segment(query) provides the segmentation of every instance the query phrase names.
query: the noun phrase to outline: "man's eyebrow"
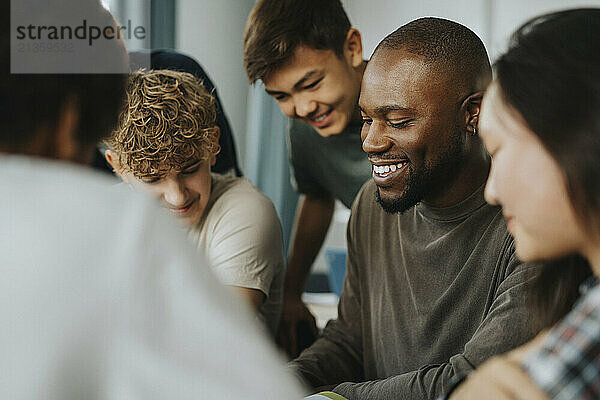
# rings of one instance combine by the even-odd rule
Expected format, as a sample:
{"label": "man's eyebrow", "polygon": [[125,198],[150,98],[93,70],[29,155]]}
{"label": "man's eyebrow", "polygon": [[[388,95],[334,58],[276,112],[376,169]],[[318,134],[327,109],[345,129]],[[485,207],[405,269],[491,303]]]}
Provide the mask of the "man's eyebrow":
{"label": "man's eyebrow", "polygon": [[[313,70],[309,71],[301,78],[295,83],[293,87],[295,90],[299,90],[304,85],[306,81],[323,72],[321,71],[323,70]],[[266,93],[272,96],[285,95],[288,93],[272,90],[265,88]]]}
{"label": "man's eyebrow", "polygon": [[271,96],[285,95],[287,93],[283,92],[270,90],[265,88],[266,93]]}
{"label": "man's eyebrow", "polygon": [[416,111],[414,108],[401,106],[402,105],[390,104],[392,105],[387,105],[376,107],[374,110],[375,114],[379,115],[383,115],[387,114],[391,112],[398,111],[410,113],[415,113]]}
{"label": "man's eyebrow", "polygon": [[297,90],[309,79],[317,75],[322,71],[320,70],[312,70],[308,72],[294,85],[294,88]]}

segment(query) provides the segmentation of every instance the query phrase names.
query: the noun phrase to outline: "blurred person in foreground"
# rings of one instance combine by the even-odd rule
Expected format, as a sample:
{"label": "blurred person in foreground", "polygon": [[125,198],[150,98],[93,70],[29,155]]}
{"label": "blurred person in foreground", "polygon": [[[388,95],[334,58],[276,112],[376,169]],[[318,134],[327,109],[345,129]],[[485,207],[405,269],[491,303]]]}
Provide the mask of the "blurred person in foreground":
{"label": "blurred person in foreground", "polygon": [[[296,383],[281,372],[277,356],[249,317],[244,305],[224,291],[171,218],[149,199],[129,191],[109,190],[110,181],[87,168],[98,140],[104,139],[116,123],[125,88],[126,54],[122,41],[113,38],[89,45],[72,38],[73,51],[40,55],[47,61],[31,67],[53,70],[47,74],[21,74],[8,63],[16,54],[11,52],[8,23],[1,34],[0,87],[5,99],[0,110],[0,258],[3,272],[0,314],[4,328],[0,334],[1,363],[0,398],[17,400],[42,399],[194,399],[205,398],[298,399],[302,394]],[[87,26],[107,27],[114,33],[115,21],[97,0],[57,0],[49,3],[24,0],[10,4],[21,20],[12,22],[44,26],[62,26],[87,20]],[[58,72],[65,63],[72,73],[74,65],[82,65],[95,56],[94,69],[81,69],[71,75]],[[108,60],[121,70],[96,74],[107,66],[97,60]],[[12,15],[4,8],[2,15]]]}
{"label": "blurred person in foreground", "polygon": [[220,149],[214,97],[206,91],[199,79],[189,73],[167,70],[140,70],[130,75],[126,91],[126,99],[116,128],[106,142],[109,148],[104,155],[122,180],[137,189],[146,191],[157,197],[163,206],[188,227],[190,239],[206,256],[215,273],[223,284],[230,286],[250,304],[274,336],[281,313],[284,267],[281,226],[271,201],[246,179],[210,173]]}
{"label": "blurred person in foreground", "polygon": [[[511,233],[514,237],[518,256],[525,261],[545,261],[546,265],[533,293],[538,309],[535,315],[543,318],[550,329],[519,349],[491,360],[474,372],[452,395],[450,399],[600,399],[600,287],[598,281],[600,270],[600,43],[600,9],[573,9],[545,15],[533,19],[516,31],[508,51],[498,59],[495,66],[497,77],[485,94],[480,122],[481,135],[493,161],[486,189],[486,198],[490,203],[501,205]],[[580,279],[590,272],[594,274],[582,285],[580,296],[565,296],[558,283],[565,278]]]}

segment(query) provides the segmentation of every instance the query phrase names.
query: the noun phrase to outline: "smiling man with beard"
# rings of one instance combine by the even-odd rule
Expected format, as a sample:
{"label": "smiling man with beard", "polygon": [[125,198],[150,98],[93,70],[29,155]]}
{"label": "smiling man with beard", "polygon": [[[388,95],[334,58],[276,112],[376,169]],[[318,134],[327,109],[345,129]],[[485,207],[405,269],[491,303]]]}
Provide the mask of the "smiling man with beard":
{"label": "smiling man with beard", "polygon": [[361,133],[364,148],[373,167],[373,179],[365,184],[354,203],[348,229],[348,268],[337,319],[329,323],[320,339],[290,365],[315,387],[334,386],[334,391],[351,399],[430,399],[442,394],[453,380],[466,374],[491,356],[521,344],[531,338],[539,328],[529,322],[530,314],[526,299],[526,284],[537,272],[537,267],[520,263],[515,257],[514,246],[499,208],[486,204],[482,193],[491,162],[476,132],[482,94],[491,77],[491,70],[484,44],[471,30],[454,22],[436,18],[422,18],[399,28],[380,43],[365,70],[359,103],[364,124]]}

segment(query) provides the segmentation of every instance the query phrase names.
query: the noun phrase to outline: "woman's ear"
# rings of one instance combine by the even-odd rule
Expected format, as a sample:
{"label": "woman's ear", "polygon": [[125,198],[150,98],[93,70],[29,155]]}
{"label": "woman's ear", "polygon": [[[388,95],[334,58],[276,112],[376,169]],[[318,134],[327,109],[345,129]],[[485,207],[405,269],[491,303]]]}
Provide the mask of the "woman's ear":
{"label": "woman's ear", "polygon": [[214,143],[216,144],[217,148],[216,152],[215,152],[211,155],[210,162],[210,166],[214,166],[216,162],[216,157],[218,153],[219,153],[221,149],[219,144],[220,132],[220,128],[217,126],[215,126],[213,137]]}

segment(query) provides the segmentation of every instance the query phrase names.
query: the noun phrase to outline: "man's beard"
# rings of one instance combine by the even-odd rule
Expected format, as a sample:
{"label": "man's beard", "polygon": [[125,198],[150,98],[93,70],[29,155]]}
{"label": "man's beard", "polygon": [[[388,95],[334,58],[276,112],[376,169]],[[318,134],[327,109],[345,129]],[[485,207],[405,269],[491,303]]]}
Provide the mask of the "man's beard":
{"label": "man's beard", "polygon": [[428,163],[420,170],[415,170],[411,162],[408,166],[408,177],[404,191],[399,195],[391,199],[382,199],[379,187],[376,190],[376,197],[378,202],[385,212],[392,214],[405,212],[426,198],[446,191],[451,184],[453,184],[455,176],[460,169],[463,161],[462,157],[463,139],[458,131],[447,149],[443,152],[439,158]]}

